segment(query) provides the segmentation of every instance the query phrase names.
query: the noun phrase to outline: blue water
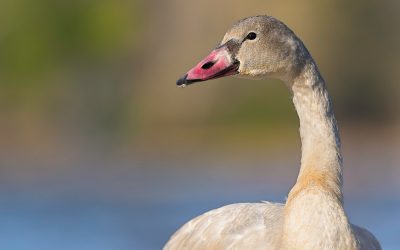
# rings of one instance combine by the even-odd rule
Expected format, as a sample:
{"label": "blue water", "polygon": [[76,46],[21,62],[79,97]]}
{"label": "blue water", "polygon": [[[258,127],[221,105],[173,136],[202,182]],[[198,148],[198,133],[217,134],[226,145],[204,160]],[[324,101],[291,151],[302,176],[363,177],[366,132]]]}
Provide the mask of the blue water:
{"label": "blue water", "polygon": [[[92,167],[80,172],[84,167],[79,166],[69,172],[64,173],[63,177],[51,177],[39,178],[27,185],[20,185],[13,182],[6,182],[1,185],[0,200],[0,248],[10,250],[49,250],[60,249],[93,250],[160,249],[174,231],[186,221],[210,209],[237,202],[257,202],[261,200],[282,202],[293,180],[277,180],[264,183],[257,173],[244,175],[241,171],[230,173],[225,170],[207,171],[178,170],[171,172],[169,168],[154,168],[149,165],[145,168],[115,167],[111,170],[105,167],[95,172]],[[370,229],[380,241],[384,249],[400,249],[400,197],[384,191],[379,194],[372,194],[368,196],[350,194],[346,199],[346,209],[352,222]],[[181,170],[184,166],[172,166]],[[244,179],[239,177],[245,175]]]}

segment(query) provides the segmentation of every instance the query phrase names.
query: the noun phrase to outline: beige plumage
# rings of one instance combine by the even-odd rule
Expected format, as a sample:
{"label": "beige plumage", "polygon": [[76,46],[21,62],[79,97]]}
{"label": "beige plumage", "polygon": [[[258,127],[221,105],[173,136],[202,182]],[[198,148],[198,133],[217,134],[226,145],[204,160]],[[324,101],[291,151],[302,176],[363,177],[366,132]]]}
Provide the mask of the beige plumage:
{"label": "beige plumage", "polygon": [[381,249],[379,243],[371,233],[360,227],[350,224],[343,207],[342,184],[342,164],[339,135],[329,96],[324,82],[313,59],[299,38],[285,25],[273,17],[265,16],[257,16],[240,20],[225,35],[220,46],[178,81],[178,86],[234,74],[257,79],[271,77],[283,80],[293,95],[293,101],[300,120],[300,132],[302,144],[302,156],[299,175],[296,183],[290,191],[286,204],[268,203],[250,203],[234,204],[210,211],[188,222],[175,233],[164,247],[165,250],[178,249],[369,249]]}

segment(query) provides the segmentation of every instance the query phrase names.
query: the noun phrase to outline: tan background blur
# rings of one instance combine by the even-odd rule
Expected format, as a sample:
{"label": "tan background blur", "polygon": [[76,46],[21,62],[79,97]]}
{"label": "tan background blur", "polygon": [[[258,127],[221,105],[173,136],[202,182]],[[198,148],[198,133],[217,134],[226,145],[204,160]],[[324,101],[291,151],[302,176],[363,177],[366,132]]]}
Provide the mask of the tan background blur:
{"label": "tan background blur", "polygon": [[400,2],[394,0],[342,1],[214,1],[142,0],[88,1],[15,0],[0,2],[0,185],[1,219],[6,222],[0,232],[0,243],[10,249],[50,249],[102,249],[158,249],[183,222],[205,211],[228,203],[263,200],[283,201],[296,176],[300,152],[297,130],[298,122],[286,87],[278,81],[252,81],[234,78],[220,79],[180,89],[175,86],[175,81],[214,47],[233,22],[244,17],[259,14],[272,15],[285,22],[304,42],[317,62],[330,90],[342,135],[345,164],[345,190],[346,204],[351,220],[366,227],[377,235],[385,249],[393,249],[400,244],[400,229],[398,225],[400,205],[400,83]]}

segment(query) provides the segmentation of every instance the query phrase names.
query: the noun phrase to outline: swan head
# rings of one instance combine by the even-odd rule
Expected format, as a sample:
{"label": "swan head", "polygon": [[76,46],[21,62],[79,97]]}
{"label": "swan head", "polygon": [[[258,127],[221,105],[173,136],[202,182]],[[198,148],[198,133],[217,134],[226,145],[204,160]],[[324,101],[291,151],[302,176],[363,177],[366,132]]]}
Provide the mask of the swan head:
{"label": "swan head", "polygon": [[309,54],[302,43],[290,29],[280,21],[270,16],[255,16],[240,20],[231,27],[224,36],[219,46],[177,81],[177,85],[184,86],[195,82],[204,81],[231,75],[253,79],[270,78],[277,78],[286,81],[292,78],[301,71],[302,67],[309,56]]}

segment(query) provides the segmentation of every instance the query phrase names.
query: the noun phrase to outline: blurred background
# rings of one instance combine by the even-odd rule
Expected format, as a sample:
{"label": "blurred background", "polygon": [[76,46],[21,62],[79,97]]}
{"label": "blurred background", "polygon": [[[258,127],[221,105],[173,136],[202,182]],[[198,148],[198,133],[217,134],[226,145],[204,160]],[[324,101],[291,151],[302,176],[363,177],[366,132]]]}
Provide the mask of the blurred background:
{"label": "blurred background", "polygon": [[13,0],[0,2],[0,242],[3,249],[80,249],[84,250],[121,249],[160,249],[174,231],[187,220],[208,210],[234,202],[283,201],[296,179],[300,158],[300,142],[298,134],[298,122],[287,88],[279,81],[252,81],[234,78],[219,79],[182,89],[175,87],[175,81],[209,52],[222,38],[225,32],[237,19],[258,14],[270,14],[282,20],[297,33],[311,52],[327,82],[333,101],[342,136],[345,171],[345,207],[353,223],[366,227],[376,235],[384,249],[397,249],[400,244],[400,111],[400,2],[395,0],[318,1],[232,0],[228,1],[136,0],[92,1]]}

